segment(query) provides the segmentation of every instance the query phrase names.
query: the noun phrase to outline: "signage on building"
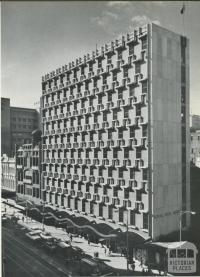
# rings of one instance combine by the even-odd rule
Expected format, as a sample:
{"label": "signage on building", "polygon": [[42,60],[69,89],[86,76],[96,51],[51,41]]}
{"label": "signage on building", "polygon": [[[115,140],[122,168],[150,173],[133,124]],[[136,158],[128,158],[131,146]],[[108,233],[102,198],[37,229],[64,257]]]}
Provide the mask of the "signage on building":
{"label": "signage on building", "polygon": [[167,249],[168,259],[168,272],[171,273],[186,274],[195,273],[196,271],[196,258],[197,250],[194,244],[193,243],[185,242],[180,246],[176,248],[171,249]]}

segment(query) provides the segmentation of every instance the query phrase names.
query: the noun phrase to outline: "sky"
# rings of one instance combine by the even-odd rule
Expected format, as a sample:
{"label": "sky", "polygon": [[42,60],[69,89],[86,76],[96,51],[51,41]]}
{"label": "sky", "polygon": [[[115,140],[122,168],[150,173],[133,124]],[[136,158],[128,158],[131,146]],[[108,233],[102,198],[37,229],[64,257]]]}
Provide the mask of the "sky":
{"label": "sky", "polygon": [[185,1],[186,6],[183,24],[183,15],[179,14],[183,3],[182,1],[70,1],[43,1],[38,2],[24,1],[7,1],[1,3],[1,69],[2,73],[1,84],[2,89],[1,96],[10,98],[12,106],[26,107],[31,108],[38,107],[34,103],[39,101],[41,94],[41,77],[47,73],[91,52],[97,47],[100,47],[121,35],[132,31],[136,27],[151,21],[175,32],[186,35],[190,40],[190,113],[200,115],[200,56],[199,52],[200,48],[200,2],[196,1]]}

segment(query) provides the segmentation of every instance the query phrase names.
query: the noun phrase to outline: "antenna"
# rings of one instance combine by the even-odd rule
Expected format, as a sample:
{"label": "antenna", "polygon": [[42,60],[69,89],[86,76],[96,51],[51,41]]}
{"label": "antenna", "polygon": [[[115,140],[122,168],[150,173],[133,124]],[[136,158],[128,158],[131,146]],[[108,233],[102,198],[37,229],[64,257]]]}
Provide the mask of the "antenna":
{"label": "antenna", "polygon": [[182,6],[182,7],[180,11],[180,12],[182,16],[182,21],[183,31],[183,35],[184,37],[186,32],[185,29],[185,15],[186,5],[184,0]]}

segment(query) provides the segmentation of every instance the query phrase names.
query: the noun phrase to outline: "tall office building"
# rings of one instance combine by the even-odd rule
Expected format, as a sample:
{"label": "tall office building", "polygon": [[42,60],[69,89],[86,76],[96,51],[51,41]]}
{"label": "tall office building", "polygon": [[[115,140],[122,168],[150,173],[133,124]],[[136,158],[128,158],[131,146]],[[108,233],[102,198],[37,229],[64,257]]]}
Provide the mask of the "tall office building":
{"label": "tall office building", "polygon": [[34,130],[39,128],[39,113],[35,109],[15,107],[10,106],[10,98],[1,98],[1,153],[10,156],[14,156],[15,152],[15,145],[22,145],[26,143],[31,143],[31,134]]}
{"label": "tall office building", "polygon": [[[42,194],[43,200],[66,209],[77,210],[90,217],[102,220],[107,224],[111,222],[118,226],[125,225],[128,220],[129,229],[148,233],[154,239],[179,229],[179,210],[190,210],[189,128],[189,43],[186,38],[153,24],[148,24],[100,49],[46,75],[42,79],[42,95],[41,100],[43,143],[43,175]],[[188,227],[190,218],[188,214],[183,220],[183,225]]]}

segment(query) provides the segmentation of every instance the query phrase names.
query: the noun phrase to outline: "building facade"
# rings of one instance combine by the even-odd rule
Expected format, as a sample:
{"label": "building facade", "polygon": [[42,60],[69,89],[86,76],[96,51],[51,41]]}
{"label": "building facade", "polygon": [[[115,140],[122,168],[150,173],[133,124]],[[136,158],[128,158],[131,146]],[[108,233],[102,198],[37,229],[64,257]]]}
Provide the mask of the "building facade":
{"label": "building facade", "polygon": [[10,192],[16,192],[16,163],[15,158],[10,158],[6,155],[4,154],[1,159],[1,189]]}
{"label": "building facade", "polygon": [[34,109],[14,107],[10,106],[10,99],[6,98],[1,98],[1,127],[2,132],[1,137],[1,149],[2,147],[1,153],[10,156],[14,156],[15,152],[15,145],[22,145],[26,143],[31,143],[31,134],[34,130],[39,128],[39,113]]}
{"label": "building facade", "polygon": [[[140,230],[147,233],[154,239],[179,229],[179,210],[190,210],[189,131],[189,46],[186,38],[153,24],[148,24],[98,50],[46,75],[42,79],[42,95],[41,100],[43,143],[42,156],[43,167],[42,178],[42,198],[49,203],[68,209],[77,210],[91,217],[95,217],[107,223],[112,222],[117,226],[125,225],[128,220],[129,228]],[[183,220],[183,226],[189,226],[189,216]]]}
{"label": "building facade", "polygon": [[190,157],[192,164],[196,165],[196,166],[200,167],[199,163],[200,159],[200,130],[195,130],[197,131],[192,131],[191,134],[191,148]]}
{"label": "building facade", "polygon": [[19,147],[17,151],[16,151],[17,183],[17,189],[16,187],[17,197],[20,199],[29,200],[34,202],[37,204],[41,203],[40,202],[41,193],[40,186],[41,162],[41,145],[40,143],[36,144],[31,143],[33,144],[25,144]]}

